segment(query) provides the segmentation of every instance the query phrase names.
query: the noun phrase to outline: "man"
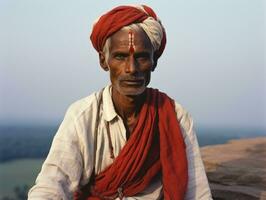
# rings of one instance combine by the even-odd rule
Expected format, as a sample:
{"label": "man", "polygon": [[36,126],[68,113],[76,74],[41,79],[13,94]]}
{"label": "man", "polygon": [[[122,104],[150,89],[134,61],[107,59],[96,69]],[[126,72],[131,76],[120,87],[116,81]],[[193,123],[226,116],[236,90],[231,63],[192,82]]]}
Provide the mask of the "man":
{"label": "man", "polygon": [[166,42],[165,30],[152,9],[147,6],[119,6],[101,16],[94,25],[91,36],[92,44],[99,54],[99,59],[101,67],[110,73],[111,84],[102,90],[76,102],[70,106],[62,123],[54,138],[49,154],[36,181],[36,185],[29,191],[29,199],[71,199],[73,194],[76,199],[165,199],[169,200],[196,199],[208,200],[212,198],[200,154],[196,137],[193,131],[193,124],[189,115],[184,109],[165,94],[147,87],[150,81],[151,72],[156,68],[158,58],[162,55]]}

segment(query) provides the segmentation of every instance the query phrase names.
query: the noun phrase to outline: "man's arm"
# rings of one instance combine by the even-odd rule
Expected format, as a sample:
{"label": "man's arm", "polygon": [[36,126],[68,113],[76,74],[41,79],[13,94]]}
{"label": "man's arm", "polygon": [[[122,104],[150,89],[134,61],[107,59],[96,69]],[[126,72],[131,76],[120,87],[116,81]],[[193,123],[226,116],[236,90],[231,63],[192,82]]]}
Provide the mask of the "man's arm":
{"label": "man's arm", "polygon": [[37,178],[34,186],[30,190],[28,196],[28,200],[39,200],[43,199],[47,200],[64,199],[72,199],[72,192],[77,189],[81,176],[83,168],[83,162],[80,147],[78,135],[76,126],[75,121],[71,116],[71,112],[68,111],[54,138],[48,155]]}
{"label": "man's arm", "polygon": [[187,194],[186,192],[185,200],[208,200],[212,199],[212,198],[207,178],[203,163],[201,157],[198,143],[197,138],[195,132],[193,128],[193,121],[191,117],[187,111],[183,109],[181,105],[177,103],[175,104],[176,109],[177,117],[180,123],[184,139],[186,145],[186,149],[188,164],[188,175],[189,173],[188,185]]}

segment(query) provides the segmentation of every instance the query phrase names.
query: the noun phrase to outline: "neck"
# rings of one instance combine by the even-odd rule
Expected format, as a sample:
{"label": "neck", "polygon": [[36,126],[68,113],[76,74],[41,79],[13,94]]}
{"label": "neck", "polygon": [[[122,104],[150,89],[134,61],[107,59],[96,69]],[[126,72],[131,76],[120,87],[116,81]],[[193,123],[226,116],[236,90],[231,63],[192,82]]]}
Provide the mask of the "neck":
{"label": "neck", "polygon": [[112,100],[113,100],[116,111],[124,121],[130,121],[130,119],[135,118],[137,117],[144,102],[145,96],[146,96],[146,92],[144,92],[140,95],[134,96],[128,96],[122,95],[114,88],[112,88]]}

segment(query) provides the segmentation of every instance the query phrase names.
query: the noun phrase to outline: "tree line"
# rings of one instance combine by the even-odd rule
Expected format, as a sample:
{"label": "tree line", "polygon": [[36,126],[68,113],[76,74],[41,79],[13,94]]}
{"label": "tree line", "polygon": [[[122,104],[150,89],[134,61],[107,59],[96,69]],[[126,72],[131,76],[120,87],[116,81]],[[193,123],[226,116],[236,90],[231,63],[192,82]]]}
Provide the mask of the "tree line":
{"label": "tree line", "polygon": [[0,162],[10,161],[11,160],[21,158],[43,158],[47,156],[53,137],[57,129],[57,126],[20,126],[18,127],[6,126],[0,128]]}

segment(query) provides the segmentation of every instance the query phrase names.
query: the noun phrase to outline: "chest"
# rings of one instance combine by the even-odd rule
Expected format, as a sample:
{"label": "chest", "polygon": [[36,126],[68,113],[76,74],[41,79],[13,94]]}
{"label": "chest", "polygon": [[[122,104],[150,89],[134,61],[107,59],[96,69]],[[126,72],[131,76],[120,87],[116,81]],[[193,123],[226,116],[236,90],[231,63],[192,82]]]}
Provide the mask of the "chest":
{"label": "chest", "polygon": [[[97,132],[97,138],[95,144],[96,144],[95,151],[96,149],[95,156],[95,173],[98,174],[102,171],[108,166],[113,163],[113,158],[111,157],[110,146],[110,141],[112,144],[114,157],[117,157],[127,141],[127,129],[125,125],[124,124],[122,119],[118,117],[118,118],[107,123],[105,121],[101,121],[99,124]],[[109,139],[108,137],[108,129],[111,131],[109,131],[110,137]]]}

